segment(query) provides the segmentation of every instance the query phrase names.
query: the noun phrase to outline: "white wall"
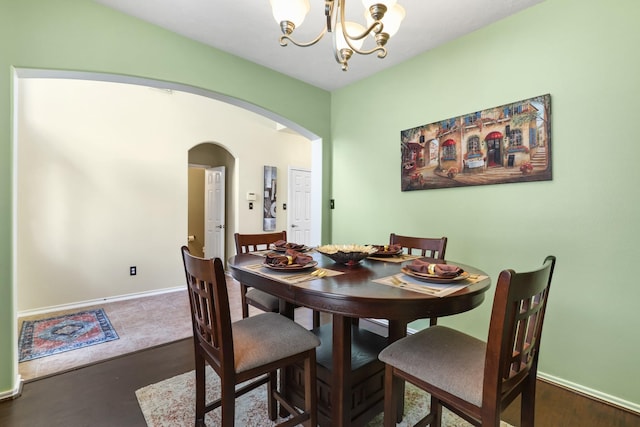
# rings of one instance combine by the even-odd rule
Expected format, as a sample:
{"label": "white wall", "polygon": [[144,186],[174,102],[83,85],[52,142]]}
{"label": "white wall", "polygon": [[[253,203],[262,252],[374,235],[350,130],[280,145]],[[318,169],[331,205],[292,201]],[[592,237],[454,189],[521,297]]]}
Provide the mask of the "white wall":
{"label": "white wall", "polygon": [[[238,232],[262,232],[262,206],[259,202],[249,211],[244,196],[248,191],[261,192],[264,165],[278,166],[278,205],[286,201],[287,166],[311,169],[311,142],[297,134],[277,131],[273,122],[251,112],[208,98],[177,91],[172,92],[127,84],[61,79],[20,79],[18,91],[17,195],[17,264],[18,308],[19,312],[179,286],[184,281],[179,251],[187,236],[187,151],[201,142],[212,142],[223,146],[236,157],[235,180],[237,187],[235,222]],[[286,216],[280,210],[277,229],[286,229]],[[130,265],[138,266],[138,275],[129,277]]]}

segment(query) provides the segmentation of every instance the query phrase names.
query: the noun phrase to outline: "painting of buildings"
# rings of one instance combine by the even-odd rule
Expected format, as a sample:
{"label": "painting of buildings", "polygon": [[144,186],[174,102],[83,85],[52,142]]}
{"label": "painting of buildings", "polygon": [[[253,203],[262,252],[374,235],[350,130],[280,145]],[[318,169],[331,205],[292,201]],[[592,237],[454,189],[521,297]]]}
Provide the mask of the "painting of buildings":
{"label": "painting of buildings", "polygon": [[550,95],[548,94],[468,114],[401,131],[401,191],[421,190],[464,186],[552,180],[551,158],[551,129],[550,122],[551,112]]}

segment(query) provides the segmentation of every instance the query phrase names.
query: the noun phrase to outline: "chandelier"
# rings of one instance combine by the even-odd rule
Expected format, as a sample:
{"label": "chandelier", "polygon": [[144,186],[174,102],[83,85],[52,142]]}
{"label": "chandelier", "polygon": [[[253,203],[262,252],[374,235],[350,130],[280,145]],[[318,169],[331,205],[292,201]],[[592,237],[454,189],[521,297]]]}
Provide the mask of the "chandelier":
{"label": "chandelier", "polygon": [[[326,25],[315,39],[307,42],[298,42],[292,38],[293,30],[301,25],[310,9],[309,0],[270,0],[274,18],[279,24],[283,33],[279,40],[281,46],[286,46],[290,42],[301,47],[311,46],[320,41],[327,32],[332,33],[333,37],[333,50],[336,61],[341,64],[342,70],[347,71],[348,63],[354,52],[363,55],[367,55],[377,52],[378,58],[383,58],[387,55],[386,44],[389,38],[396,33],[405,14],[404,8],[398,4],[396,0],[362,0],[367,27],[352,21],[345,21],[345,6],[346,0],[325,0],[325,9]],[[375,46],[369,49],[363,49],[362,47],[368,35],[372,35],[375,40]]]}

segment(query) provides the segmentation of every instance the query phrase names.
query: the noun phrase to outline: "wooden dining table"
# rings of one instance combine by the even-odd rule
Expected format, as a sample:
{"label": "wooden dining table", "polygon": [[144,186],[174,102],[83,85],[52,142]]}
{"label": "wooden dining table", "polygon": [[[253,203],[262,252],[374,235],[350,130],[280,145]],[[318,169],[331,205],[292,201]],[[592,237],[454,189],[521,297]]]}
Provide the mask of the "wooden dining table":
{"label": "wooden dining table", "polygon": [[[407,323],[419,319],[436,318],[465,312],[479,306],[483,301],[491,282],[487,274],[480,269],[454,261],[432,260],[437,263],[455,264],[471,275],[469,279],[454,283],[469,285],[445,296],[417,292],[405,287],[401,268],[412,262],[412,258],[405,255],[393,258],[366,259],[353,266],[339,264],[319,253],[310,251],[317,265],[306,271],[285,272],[281,274],[263,266],[264,254],[239,254],[227,260],[231,275],[238,281],[281,298],[281,313],[293,318],[293,307],[300,306],[332,314],[332,322],[314,330],[323,342],[318,349],[318,383],[320,388],[318,416],[319,424],[336,427],[365,425],[368,421],[383,410],[383,385],[384,365],[377,358],[378,351],[390,343],[407,335]],[[360,328],[354,318],[386,319],[388,330],[387,336],[383,337]],[[283,373],[281,384],[289,397],[295,397],[295,388],[303,386],[295,383],[295,372]],[[328,273],[321,277],[309,274],[319,268]],[[399,404],[403,399],[399,395]]]}

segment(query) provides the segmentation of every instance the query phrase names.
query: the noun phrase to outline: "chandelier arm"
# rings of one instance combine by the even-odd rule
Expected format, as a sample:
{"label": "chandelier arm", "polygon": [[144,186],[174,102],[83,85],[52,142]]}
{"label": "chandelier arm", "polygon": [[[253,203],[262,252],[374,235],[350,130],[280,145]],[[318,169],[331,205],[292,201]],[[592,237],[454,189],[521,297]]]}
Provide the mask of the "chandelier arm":
{"label": "chandelier arm", "polygon": [[316,38],[308,42],[299,42],[295,40],[289,35],[285,34],[280,36],[279,41],[281,46],[287,46],[289,41],[295,45],[301,47],[306,47],[311,46],[319,42],[328,30],[325,27]]}
{"label": "chandelier arm", "polygon": [[[348,38],[352,40],[360,40],[366,37],[372,33],[377,34],[381,33],[383,29],[383,23],[379,21],[375,21],[375,22],[371,24],[371,26],[366,29],[360,34],[353,36],[349,34],[347,34]],[[343,32],[347,29],[343,28]]]}
{"label": "chandelier arm", "polygon": [[382,46],[378,46],[369,50],[362,50],[354,49],[354,53],[355,52],[362,55],[369,55],[373,53],[378,52],[377,57],[382,58],[386,57],[387,53],[387,48]]}
{"label": "chandelier arm", "polygon": [[332,20],[334,15],[334,0],[325,0],[325,14],[327,23],[326,24],[326,29],[330,32],[334,31],[333,30],[333,24]]}
{"label": "chandelier arm", "polygon": [[[384,46],[377,46],[369,50],[362,50],[357,48],[352,44],[352,40],[359,40],[369,35],[373,31],[376,35],[382,30],[383,24],[379,21],[374,22],[371,26],[362,33],[354,37],[348,34],[345,23],[344,8],[344,0],[339,0],[340,18],[340,23],[344,40],[352,51],[362,55],[369,55],[375,52],[378,52],[378,58],[385,58],[388,52]],[[339,54],[337,47],[334,47],[337,61],[342,64],[345,64],[348,58],[342,61],[338,59]],[[335,36],[334,39],[334,46],[336,46],[335,41]],[[376,27],[378,31],[375,31]]]}

